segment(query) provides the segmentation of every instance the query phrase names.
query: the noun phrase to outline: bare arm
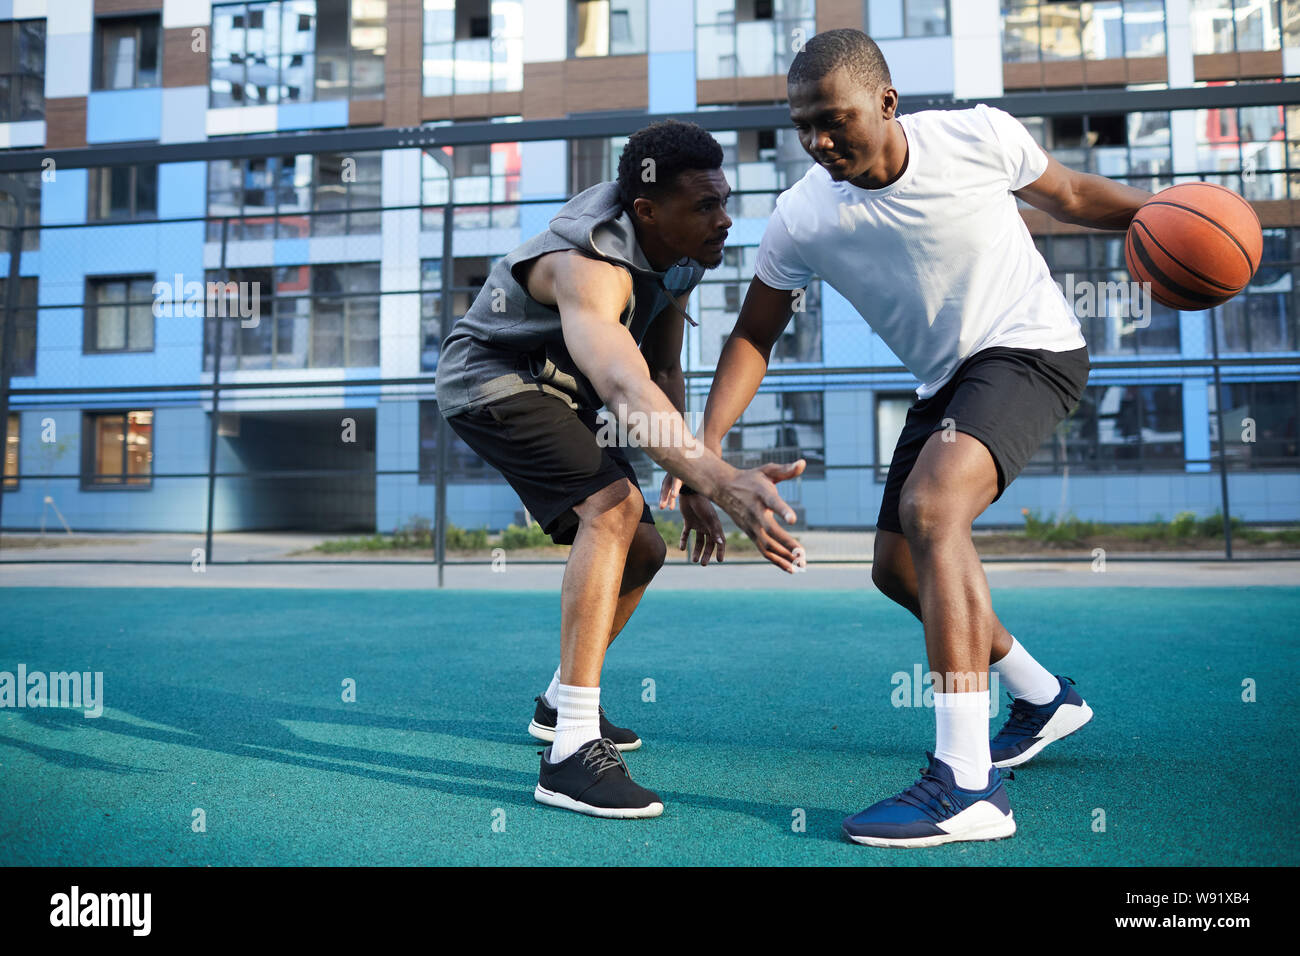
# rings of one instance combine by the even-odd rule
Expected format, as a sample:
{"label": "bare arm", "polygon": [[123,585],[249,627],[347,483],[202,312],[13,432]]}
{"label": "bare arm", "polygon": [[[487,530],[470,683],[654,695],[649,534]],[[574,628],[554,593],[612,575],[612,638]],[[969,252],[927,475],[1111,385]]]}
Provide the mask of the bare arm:
{"label": "bare arm", "polygon": [[746,471],[736,470],[696,440],[667,396],[651,379],[649,367],[629,332],[619,321],[631,290],[631,279],[625,269],[575,253],[555,253],[541,258],[528,276],[529,293],[540,301],[552,300],[560,312],[565,343],[578,369],[588,378],[605,404],[623,420],[636,413],[661,426],[649,429],[651,441],[643,445],[648,455],[665,470],[686,480],[724,508],[756,543],[765,558],[789,572],[800,562],[798,542],[773,519],[774,511],[791,524],[796,516],[777,491],[774,481],[801,473],[802,461],[793,467],[770,465]]}
{"label": "bare arm", "polygon": [[1120,231],[1126,230],[1137,211],[1153,194],[1100,176],[1078,172],[1067,168],[1050,155],[1048,168],[1039,179],[1014,194],[1031,205],[1047,212],[1059,221],[1105,230]]}

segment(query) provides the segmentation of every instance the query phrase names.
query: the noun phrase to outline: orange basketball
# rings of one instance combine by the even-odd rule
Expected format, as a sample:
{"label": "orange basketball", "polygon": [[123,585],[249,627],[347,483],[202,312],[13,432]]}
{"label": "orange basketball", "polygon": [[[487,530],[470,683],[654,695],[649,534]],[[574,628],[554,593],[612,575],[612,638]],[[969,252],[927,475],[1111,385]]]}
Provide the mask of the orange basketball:
{"label": "orange basketball", "polygon": [[1199,182],[1176,185],[1161,191],[1141,207],[1127,231],[1125,250],[1127,267],[1134,280],[1150,283],[1152,298],[1168,307],[1187,311],[1202,311],[1227,301],[1246,287],[1260,264],[1263,240],[1259,219],[1251,205],[1236,193],[1217,184]]}

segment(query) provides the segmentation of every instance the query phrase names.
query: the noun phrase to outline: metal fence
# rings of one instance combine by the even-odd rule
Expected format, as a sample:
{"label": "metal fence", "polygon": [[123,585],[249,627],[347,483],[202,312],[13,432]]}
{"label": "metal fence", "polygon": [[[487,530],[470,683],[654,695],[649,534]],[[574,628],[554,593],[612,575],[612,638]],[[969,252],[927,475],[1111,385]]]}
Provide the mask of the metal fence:
{"label": "metal fence", "polygon": [[[564,554],[542,548],[511,490],[456,440],[433,405],[437,347],[480,288],[492,260],[544,226],[565,195],[493,197],[489,192],[456,195],[466,184],[453,163],[456,147],[625,134],[653,116],[258,137],[158,147],[158,161],[193,164],[218,158],[310,155],[313,150],[377,152],[385,194],[416,201],[349,204],[347,189],[262,214],[214,215],[207,195],[200,214],[121,222],[26,223],[29,181],[6,175],[4,188],[20,202],[9,218],[0,383],[0,421],[17,423],[6,444],[6,493],[0,497],[0,562],[263,563],[420,561],[437,564],[491,561],[499,548],[522,560],[562,561]],[[1090,423],[1062,428],[990,512],[983,530],[1034,530],[1022,544],[989,536],[990,554],[1094,560],[1096,540],[1122,539],[1124,526],[1152,525],[1149,537],[1119,548],[1129,556],[1196,557],[1251,558],[1300,553],[1294,535],[1300,501],[1294,403],[1287,412],[1286,390],[1300,381],[1300,352],[1225,354],[1219,309],[1182,318],[1177,352],[1125,357],[1094,356]],[[866,560],[892,427],[914,383],[845,303],[821,288],[816,311],[785,357],[774,362],[757,403],[733,432],[726,456],[740,466],[804,457],[810,471],[784,491],[801,513],[815,560]],[[703,409],[719,341],[735,318],[735,289],[748,282],[746,253],[737,251],[724,278],[710,276],[693,301],[711,323],[687,329],[688,413]],[[90,189],[86,169],[154,157],[116,146],[60,154],[56,166],[68,189]],[[783,108],[705,111],[691,117],[716,131],[783,125]],[[1254,421],[1233,398],[1255,383],[1282,389],[1269,402],[1291,420]],[[1279,84],[1266,96],[1249,86],[1207,91],[1213,102],[1300,102],[1294,84]],[[1002,103],[1021,116],[1076,109],[1080,101],[1045,93]],[[425,202],[424,155],[445,168],[446,196]],[[1141,91],[1131,101],[1188,109],[1188,91]],[[643,490],[653,505],[662,471],[637,453]],[[39,156],[0,155],[0,170],[39,169]],[[773,191],[739,189],[736,197],[770,205]],[[1235,440],[1248,418],[1267,440]],[[1160,407],[1178,393],[1178,413]],[[191,184],[208,178],[190,167]]]}

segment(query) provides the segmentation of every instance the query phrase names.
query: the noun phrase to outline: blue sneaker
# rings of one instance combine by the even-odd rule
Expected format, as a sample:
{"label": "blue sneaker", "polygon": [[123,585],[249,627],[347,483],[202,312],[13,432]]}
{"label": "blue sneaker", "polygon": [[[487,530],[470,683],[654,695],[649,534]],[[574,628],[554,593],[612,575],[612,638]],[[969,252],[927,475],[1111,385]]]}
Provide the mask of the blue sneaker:
{"label": "blue sneaker", "polygon": [[996,768],[1008,768],[1021,765],[1033,758],[1049,744],[1073,733],[1092,719],[1093,711],[1073,688],[1074,681],[1067,677],[1057,676],[1061,690],[1051,702],[1041,705],[1033,705],[1012,697],[1012,707],[1008,720],[990,744],[992,760]]}
{"label": "blue sneaker", "polygon": [[843,821],[842,828],[847,837],[857,843],[882,847],[926,847],[950,842],[1000,839],[1015,834],[1016,826],[999,770],[990,769],[987,788],[977,791],[957,788],[952,768],[927,751],[930,764],[917,783],[897,796],[880,802]]}

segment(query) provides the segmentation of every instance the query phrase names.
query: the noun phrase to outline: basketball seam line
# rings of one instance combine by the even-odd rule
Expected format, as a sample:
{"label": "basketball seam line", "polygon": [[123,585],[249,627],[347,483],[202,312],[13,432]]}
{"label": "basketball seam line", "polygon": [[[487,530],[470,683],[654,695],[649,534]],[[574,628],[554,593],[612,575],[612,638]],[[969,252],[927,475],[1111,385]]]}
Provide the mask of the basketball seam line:
{"label": "basketball seam line", "polygon": [[1167,200],[1152,200],[1146,205],[1166,205],[1185,210],[1207,221],[1231,240],[1237,247],[1244,257],[1249,268],[1252,264],[1250,256],[1236,237],[1215,220],[1195,209],[1189,206]]}
{"label": "basketball seam line", "polygon": [[1205,283],[1215,286],[1231,294],[1237,294],[1240,290],[1212,278],[1204,275],[1184,263],[1165,248],[1154,235],[1149,226],[1142,222],[1134,220],[1133,225],[1140,227],[1147,235],[1152,243],[1164,254],[1180,267]]}
{"label": "basketball seam line", "polygon": [[[1151,274],[1158,281],[1171,292],[1193,303],[1206,302],[1212,307],[1217,302],[1213,297],[1201,295],[1176,282],[1159,269],[1151,258],[1140,238],[1134,235],[1131,242],[1134,252]],[[1138,222],[1134,225],[1143,225]]]}

